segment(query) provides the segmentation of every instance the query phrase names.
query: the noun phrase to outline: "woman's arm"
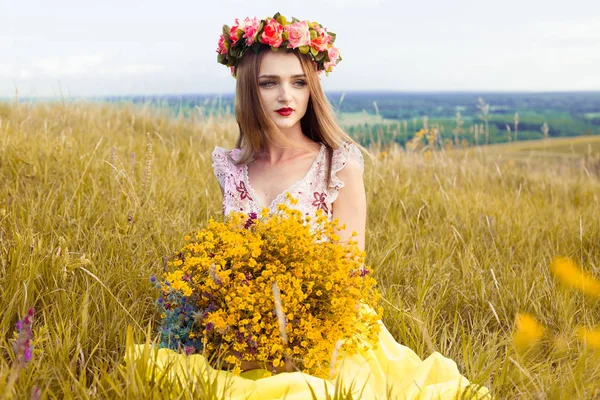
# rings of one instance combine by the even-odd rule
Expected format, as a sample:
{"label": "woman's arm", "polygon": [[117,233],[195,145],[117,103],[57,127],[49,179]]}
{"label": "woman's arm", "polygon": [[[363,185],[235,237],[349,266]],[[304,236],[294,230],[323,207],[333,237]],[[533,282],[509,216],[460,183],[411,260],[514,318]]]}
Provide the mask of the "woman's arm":
{"label": "woman's arm", "polygon": [[332,206],[333,208],[333,218],[339,218],[339,225],[346,224],[346,229],[338,231],[342,241],[349,239],[353,230],[359,235],[354,239],[358,241],[358,247],[364,251],[365,245],[366,213],[366,196],[363,179],[362,171],[356,159],[350,156],[346,165],[336,175],[344,184]]}

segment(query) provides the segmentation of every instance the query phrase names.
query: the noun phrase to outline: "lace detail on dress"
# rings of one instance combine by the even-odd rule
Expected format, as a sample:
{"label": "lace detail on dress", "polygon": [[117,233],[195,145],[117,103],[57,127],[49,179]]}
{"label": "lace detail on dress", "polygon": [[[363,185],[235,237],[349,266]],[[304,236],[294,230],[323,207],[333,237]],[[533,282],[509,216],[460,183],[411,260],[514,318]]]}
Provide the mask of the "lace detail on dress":
{"label": "lace detail on dress", "polygon": [[306,174],[301,179],[297,181],[275,197],[268,206],[260,203],[249,181],[247,164],[243,166],[242,169],[244,181],[257,206],[262,207],[262,206],[267,207],[272,210],[277,204],[284,202],[286,193],[288,192],[292,194],[296,193],[300,187],[305,185],[307,180],[312,180],[315,176],[315,170],[321,166],[321,161],[324,154],[325,146],[321,145],[319,152]]}
{"label": "lace detail on dress", "polygon": [[329,186],[330,196],[329,200],[332,204],[337,199],[340,189],[344,187],[344,182],[337,177],[337,173],[344,168],[350,158],[351,157],[357,160],[358,163],[362,172],[364,172],[364,160],[361,151],[354,143],[347,141],[342,144],[338,149],[334,150],[332,157],[331,174],[331,178]]}
{"label": "lace detail on dress", "polygon": [[223,202],[222,209],[224,216],[232,209],[239,211],[245,211],[244,197],[240,197],[240,189],[243,193],[243,186],[240,185],[240,168],[233,163],[232,160],[238,160],[234,156],[238,155],[239,149],[228,150],[216,145],[212,153],[212,158],[213,162],[212,166],[214,174],[223,190]]}
{"label": "lace detail on dress", "polygon": [[228,157],[228,150],[220,147],[216,146],[212,154],[212,166],[214,174],[222,188],[225,189],[226,185],[226,181],[229,176],[231,172],[231,162]]}
{"label": "lace detail on dress", "polygon": [[[322,209],[327,215],[329,220],[333,220],[333,202],[337,199],[340,189],[345,185],[336,175],[347,163],[351,156],[358,161],[362,171],[364,167],[362,155],[357,146],[350,142],[346,142],[332,153],[331,185],[326,187],[327,175],[327,168],[326,145],[322,143],[320,151],[312,165],[304,177],[276,196],[267,207],[261,204],[249,182],[246,165],[235,165],[241,150],[236,148],[229,150],[216,146],[212,154],[214,174],[223,188],[223,204],[222,211],[225,216],[232,211],[238,211],[259,214],[263,208],[267,208],[272,212],[276,212],[278,204],[285,204],[302,212],[303,215],[315,217],[317,210]],[[291,204],[284,196],[288,192],[299,201],[295,204]]]}

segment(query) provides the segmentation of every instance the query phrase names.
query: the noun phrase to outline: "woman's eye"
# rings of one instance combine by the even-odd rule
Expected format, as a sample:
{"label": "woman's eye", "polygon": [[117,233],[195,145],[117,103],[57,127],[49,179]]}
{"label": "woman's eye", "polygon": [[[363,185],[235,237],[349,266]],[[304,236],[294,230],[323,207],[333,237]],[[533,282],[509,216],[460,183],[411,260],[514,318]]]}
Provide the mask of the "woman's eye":
{"label": "woman's eye", "polygon": [[[269,88],[276,85],[276,82],[272,81],[264,81],[259,83],[259,85],[262,87]],[[298,80],[293,82],[293,85],[298,87],[302,87],[306,85],[307,83],[303,80]]]}

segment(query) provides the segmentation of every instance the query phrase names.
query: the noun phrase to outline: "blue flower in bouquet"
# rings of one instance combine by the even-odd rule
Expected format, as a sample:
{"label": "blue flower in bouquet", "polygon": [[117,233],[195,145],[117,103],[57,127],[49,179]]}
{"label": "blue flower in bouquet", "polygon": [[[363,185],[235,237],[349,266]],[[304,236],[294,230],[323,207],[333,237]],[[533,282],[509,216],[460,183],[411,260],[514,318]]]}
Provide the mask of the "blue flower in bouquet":
{"label": "blue flower in bouquet", "polygon": [[203,313],[201,313],[190,298],[183,295],[180,291],[173,289],[168,281],[158,282],[154,275],[149,279],[157,288],[161,289],[168,288],[168,293],[164,296],[159,297],[155,302],[156,307],[160,314],[161,319],[159,332],[160,336],[160,342],[159,347],[175,350],[183,350],[187,354],[197,353],[202,351],[202,342],[198,336],[194,332],[194,324],[201,320]]}

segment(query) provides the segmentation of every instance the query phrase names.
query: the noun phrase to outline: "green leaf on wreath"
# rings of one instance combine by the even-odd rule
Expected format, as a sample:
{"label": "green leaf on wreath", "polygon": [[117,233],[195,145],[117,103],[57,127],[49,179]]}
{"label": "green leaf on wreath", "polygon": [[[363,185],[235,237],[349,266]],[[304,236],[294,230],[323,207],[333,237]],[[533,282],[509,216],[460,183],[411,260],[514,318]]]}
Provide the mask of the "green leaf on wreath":
{"label": "green leaf on wreath", "polygon": [[287,22],[286,18],[278,13],[277,12],[277,17],[275,17],[273,18],[277,20],[278,24],[279,23],[282,25],[286,25],[287,23]]}

